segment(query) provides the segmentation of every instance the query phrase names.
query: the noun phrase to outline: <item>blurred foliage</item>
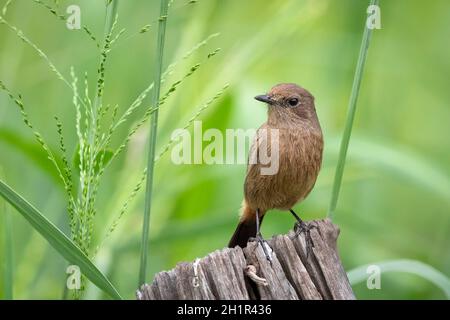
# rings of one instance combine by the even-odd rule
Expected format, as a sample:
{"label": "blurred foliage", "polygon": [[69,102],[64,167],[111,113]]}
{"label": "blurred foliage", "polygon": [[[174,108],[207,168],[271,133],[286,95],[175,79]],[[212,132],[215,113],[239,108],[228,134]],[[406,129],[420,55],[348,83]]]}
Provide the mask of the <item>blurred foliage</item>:
{"label": "blurred foliage", "polygon": [[[340,227],[339,250],[346,270],[390,258],[419,260],[450,276],[450,146],[448,122],[450,118],[448,81],[450,45],[446,38],[450,25],[450,12],[447,0],[429,2],[404,0],[390,1],[381,0],[382,29],[374,32],[362,85],[354,129],[335,221]],[[163,86],[163,92],[212,51],[220,46],[221,52],[207,61],[170,96],[160,113],[159,149],[167,144],[174,129],[183,127],[202,104],[229,82],[230,86],[225,96],[202,114],[203,128],[255,128],[265,121],[265,109],[251,98],[280,82],[297,82],[314,93],[326,143],[323,168],[314,191],[297,209],[305,219],[323,218],[327,212],[338,149],[366,14],[367,1],[355,0],[246,0],[201,0],[189,5],[187,0],[173,0],[168,21],[165,65],[181,60]],[[173,165],[168,153],[157,162],[151,225],[149,274],[174,267],[177,262],[196,258],[225,246],[235,227],[242,196],[245,165]],[[21,93],[29,116],[52,147],[59,146],[52,116],[57,115],[63,124],[69,153],[76,151],[75,111],[71,102],[71,93],[53,74],[39,56],[4,26],[0,25],[0,79],[14,91]],[[2,93],[0,97],[0,165],[4,169],[6,181],[63,230],[69,231],[63,188],[11,101]],[[122,112],[153,79],[156,29],[159,9],[157,1],[120,1],[118,27],[127,29],[111,56],[106,69],[105,103],[118,104]],[[69,75],[71,65],[80,72],[96,73],[97,49],[83,31],[70,31],[44,8],[30,1],[12,1],[6,17],[43,50],[65,75]],[[65,261],[11,208],[14,251],[14,298],[61,298],[65,279]],[[140,240],[144,197],[141,191],[114,232],[99,250],[95,262],[108,276],[124,297],[133,299],[138,277]],[[126,151],[105,173],[98,200],[99,207],[93,241],[98,244],[141,175],[145,163],[147,132],[146,127],[135,135]],[[364,284],[354,286],[357,298],[440,299],[445,297],[437,287],[416,275],[394,272],[382,277],[382,290],[368,290]],[[80,4],[83,21],[95,35],[102,35],[105,1],[59,1],[62,10],[72,4]],[[289,214],[272,212],[265,219],[262,232],[266,237],[287,231],[294,222]],[[195,45],[216,32],[221,33],[187,59],[180,59]],[[119,128],[111,143],[118,145],[133,124]],[[87,289],[87,298],[106,298],[99,290],[92,286]],[[150,23],[150,31],[140,35],[138,30]],[[0,277],[0,298],[4,297],[4,280]],[[1,261],[5,257],[4,246],[0,246]],[[143,114],[136,114],[137,122]]]}

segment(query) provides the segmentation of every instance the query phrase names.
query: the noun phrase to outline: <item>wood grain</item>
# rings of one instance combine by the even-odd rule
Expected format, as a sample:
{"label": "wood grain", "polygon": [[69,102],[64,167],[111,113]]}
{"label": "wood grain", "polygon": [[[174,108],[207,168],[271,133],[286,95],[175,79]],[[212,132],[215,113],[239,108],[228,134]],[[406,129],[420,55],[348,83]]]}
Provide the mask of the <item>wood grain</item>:
{"label": "wood grain", "polygon": [[[227,248],[213,252],[195,262],[181,262],[174,269],[158,273],[151,284],[145,284],[137,292],[137,299],[142,300],[248,300],[252,299],[271,300],[318,300],[325,299],[342,300],[355,299],[355,297],[339,257],[336,244],[340,229],[327,219],[308,222],[308,226],[313,226],[310,232],[314,247],[307,255],[305,234],[296,235],[294,231],[290,231],[287,235],[276,236],[266,242],[270,247],[271,262],[267,259],[260,244],[256,242],[249,242],[246,248],[236,247],[232,249]],[[249,265],[256,273],[254,278],[262,278],[267,281],[252,281],[244,272]]]}

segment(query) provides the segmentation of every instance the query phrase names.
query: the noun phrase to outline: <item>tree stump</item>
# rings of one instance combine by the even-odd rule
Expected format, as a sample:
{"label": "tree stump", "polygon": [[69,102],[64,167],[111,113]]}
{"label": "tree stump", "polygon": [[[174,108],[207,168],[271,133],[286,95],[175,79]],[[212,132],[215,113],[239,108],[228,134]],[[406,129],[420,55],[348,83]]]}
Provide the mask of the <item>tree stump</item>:
{"label": "tree stump", "polygon": [[286,299],[291,300],[356,299],[338,255],[336,243],[339,232],[339,228],[328,219],[307,222],[313,227],[310,232],[313,245],[312,250],[307,255],[305,234],[295,235],[295,231],[291,231],[286,235],[278,235],[267,241],[272,250],[271,254],[272,262],[266,259],[262,246],[256,242],[249,242],[247,247],[243,249],[239,247],[218,250],[192,263],[179,263],[173,270],[160,272],[156,275],[152,284],[144,284],[137,292],[137,300],[217,300],[252,300],[256,299],[267,300]]}

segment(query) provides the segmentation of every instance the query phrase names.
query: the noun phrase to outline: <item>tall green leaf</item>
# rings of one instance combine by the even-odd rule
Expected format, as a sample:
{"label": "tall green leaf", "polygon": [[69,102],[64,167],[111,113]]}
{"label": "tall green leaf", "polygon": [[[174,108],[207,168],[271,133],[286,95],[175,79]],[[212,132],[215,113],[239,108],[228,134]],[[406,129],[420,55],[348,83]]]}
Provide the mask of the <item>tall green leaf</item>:
{"label": "tall green leaf", "polygon": [[[152,199],[152,192],[154,171],[155,159],[156,141],[158,122],[158,109],[156,109],[152,117],[149,130],[150,130],[150,137],[147,163],[146,192],[144,208],[144,218],[142,232],[142,237],[139,279],[139,285],[145,284],[146,274],[148,255],[148,247],[150,223],[150,218]],[[161,0],[159,23],[157,43],[156,68],[154,84],[155,82],[155,88],[153,92],[152,103],[152,107],[158,107],[160,100],[160,92],[164,51],[166,25],[168,9],[168,0]]]}
{"label": "tall green leaf", "polygon": [[[450,299],[450,278],[431,266],[416,260],[401,259],[403,260],[392,260],[372,264],[379,267],[382,273],[389,272],[399,272],[415,274],[433,283],[443,291],[447,299]],[[369,265],[364,265],[351,270],[348,273],[348,277],[351,284],[354,285],[364,281],[367,279],[367,269]]]}
{"label": "tall green leaf", "polygon": [[[13,300],[13,253],[12,230],[12,225],[11,216],[6,205],[6,202],[0,199],[0,219],[2,228],[1,231],[3,236],[2,239],[3,241],[4,257],[2,262],[3,266],[4,295],[3,298],[5,300]],[[0,176],[3,176],[3,171],[0,166]]]}
{"label": "tall green leaf", "polygon": [[68,262],[78,266],[84,275],[93,283],[112,297],[116,299],[122,299],[115,287],[111,283],[102,273],[78,247],[61,231],[35,208],[0,179],[0,195],[14,207],[33,227],[37,231],[48,241],[50,245],[60,253]]}
{"label": "tall green leaf", "polygon": [[[356,68],[352,88],[348,109],[347,117],[343,134],[335,175],[328,214],[328,218],[332,219],[336,209],[342,181],[349,143],[352,131],[353,123],[355,117],[357,102],[367,55],[372,34],[372,30],[365,24],[363,36]],[[371,0],[369,5],[378,5],[379,0]]]}
{"label": "tall green leaf", "polygon": [[13,275],[14,277],[13,268],[13,263],[14,257],[13,252],[12,231],[12,227],[11,214],[5,209],[3,213],[4,226],[3,230],[4,234],[4,249],[5,253],[4,266],[4,300],[13,300]]}

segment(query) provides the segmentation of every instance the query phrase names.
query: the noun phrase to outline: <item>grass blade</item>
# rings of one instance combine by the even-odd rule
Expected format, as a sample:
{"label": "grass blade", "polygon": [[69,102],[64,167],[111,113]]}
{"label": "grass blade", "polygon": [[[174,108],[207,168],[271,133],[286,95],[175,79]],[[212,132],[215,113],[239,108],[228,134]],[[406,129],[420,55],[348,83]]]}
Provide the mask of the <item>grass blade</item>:
{"label": "grass blade", "polygon": [[[4,250],[3,269],[4,290],[3,300],[13,300],[13,253],[12,230],[12,226],[11,215],[6,205],[6,202],[0,199],[0,220],[2,223],[3,244]],[[3,175],[1,168],[0,169],[0,175]]]}
{"label": "grass blade", "polygon": [[12,228],[11,213],[5,208],[4,213],[3,211],[4,217],[4,248],[5,252],[4,271],[4,300],[13,300],[13,258],[14,260],[13,251],[12,232]]}
{"label": "grass blade", "polygon": [[7,12],[8,8],[12,1],[13,0],[7,0],[5,4],[2,9],[2,15],[5,16]]}
{"label": "grass blade", "polygon": [[[372,29],[368,28],[365,21],[365,26],[356,69],[348,108],[348,112],[341,144],[339,155],[333,186],[329,209],[328,213],[328,217],[332,219],[334,215],[336,208],[340,190],[346,159],[354,119],[356,110],[356,106],[359,94],[360,87],[365,64],[372,33]],[[370,5],[378,5],[379,0],[371,0]]]}
{"label": "grass blade", "polygon": [[[146,277],[147,262],[148,256],[148,248],[151,206],[152,198],[152,189],[154,169],[155,160],[156,140],[158,121],[158,110],[155,110],[151,119],[150,128],[150,137],[147,165],[146,187],[146,191],[142,237],[139,279],[139,285],[144,284]],[[163,56],[164,51],[165,35],[168,7],[168,0],[161,0],[161,4],[159,21],[157,50],[156,61],[156,69],[154,81],[155,85],[155,88],[153,92],[152,103],[154,107],[158,106],[160,98],[160,92],[162,72]]]}
{"label": "grass blade", "polygon": [[56,250],[69,262],[78,266],[85,276],[96,285],[107,293],[113,298],[121,300],[121,296],[108,279],[104,276],[81,250],[61,231],[35,208],[23,198],[2,181],[0,179],[0,195],[7,201],[32,225],[34,229],[42,235],[49,243]]}
{"label": "grass blade", "polygon": [[[447,299],[450,299],[450,278],[431,266],[416,260],[401,259],[403,260],[392,260],[372,264],[379,267],[382,273],[387,272],[401,272],[414,274],[430,281],[443,291]],[[366,280],[368,275],[366,271],[369,265],[364,265],[351,270],[348,273],[348,277],[351,284],[354,285]]]}

